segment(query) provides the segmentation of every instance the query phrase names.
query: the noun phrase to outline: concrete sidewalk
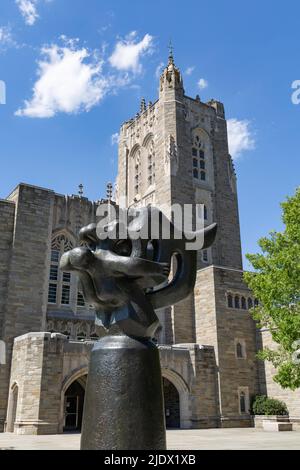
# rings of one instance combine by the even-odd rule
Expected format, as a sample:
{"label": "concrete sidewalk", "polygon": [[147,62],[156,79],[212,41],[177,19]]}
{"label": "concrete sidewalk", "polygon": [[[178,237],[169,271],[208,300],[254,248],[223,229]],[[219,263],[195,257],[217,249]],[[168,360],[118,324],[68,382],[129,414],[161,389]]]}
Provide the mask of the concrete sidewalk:
{"label": "concrete sidewalk", "polygon": [[[169,450],[248,450],[253,450],[257,449],[266,450],[300,450],[300,432],[266,432],[248,428],[246,429],[220,429],[198,430],[177,430],[167,431],[168,447]],[[0,449],[25,450],[78,450],[80,445],[80,434],[69,434],[49,436],[20,436],[12,434],[0,434]]]}

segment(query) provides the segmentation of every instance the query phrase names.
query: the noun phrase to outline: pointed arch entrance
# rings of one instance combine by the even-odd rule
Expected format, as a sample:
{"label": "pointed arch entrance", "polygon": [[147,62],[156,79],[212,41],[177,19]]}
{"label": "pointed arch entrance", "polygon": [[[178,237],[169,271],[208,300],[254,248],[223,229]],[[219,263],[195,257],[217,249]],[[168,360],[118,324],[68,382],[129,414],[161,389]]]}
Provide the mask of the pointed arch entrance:
{"label": "pointed arch entrance", "polygon": [[180,428],[180,397],[178,391],[173,383],[168,380],[167,378],[163,378],[164,401],[165,405],[165,413],[166,425],[167,429],[173,429]]}
{"label": "pointed arch entrance", "polygon": [[66,381],[62,392],[63,414],[63,432],[81,432],[85,392],[87,377],[87,371],[83,372],[76,373],[72,376]]}
{"label": "pointed arch entrance", "polygon": [[85,391],[79,381],[74,381],[67,390],[65,394],[65,404],[64,427],[64,432],[79,431],[81,430],[82,423],[83,409]]}
{"label": "pointed arch entrance", "polygon": [[162,370],[165,407],[166,424],[167,428],[176,428],[187,429],[191,428],[191,424],[189,408],[189,388],[182,376],[173,370],[168,368],[163,367]]}

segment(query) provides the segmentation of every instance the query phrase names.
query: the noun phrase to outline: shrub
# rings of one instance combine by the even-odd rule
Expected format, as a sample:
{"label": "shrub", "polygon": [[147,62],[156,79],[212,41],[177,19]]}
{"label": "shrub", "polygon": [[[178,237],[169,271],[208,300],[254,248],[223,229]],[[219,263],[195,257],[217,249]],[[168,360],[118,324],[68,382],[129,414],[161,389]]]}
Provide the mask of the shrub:
{"label": "shrub", "polygon": [[254,415],[268,415],[266,416],[277,415],[281,416],[284,415],[288,415],[288,411],[287,407],[285,403],[278,400],[271,398],[266,397],[268,396],[257,396],[254,400],[252,404],[252,411]]}

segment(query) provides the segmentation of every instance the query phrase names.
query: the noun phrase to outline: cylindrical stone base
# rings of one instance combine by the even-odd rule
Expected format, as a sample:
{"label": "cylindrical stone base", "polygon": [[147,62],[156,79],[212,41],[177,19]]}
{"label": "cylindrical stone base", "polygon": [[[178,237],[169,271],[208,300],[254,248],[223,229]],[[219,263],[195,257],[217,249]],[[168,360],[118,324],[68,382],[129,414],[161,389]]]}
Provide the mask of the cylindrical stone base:
{"label": "cylindrical stone base", "polygon": [[162,381],[158,348],[150,341],[141,341],[125,336],[109,336],[98,341],[92,351],[91,355],[85,399],[81,445],[81,450],[166,450],[166,438],[164,412]]}

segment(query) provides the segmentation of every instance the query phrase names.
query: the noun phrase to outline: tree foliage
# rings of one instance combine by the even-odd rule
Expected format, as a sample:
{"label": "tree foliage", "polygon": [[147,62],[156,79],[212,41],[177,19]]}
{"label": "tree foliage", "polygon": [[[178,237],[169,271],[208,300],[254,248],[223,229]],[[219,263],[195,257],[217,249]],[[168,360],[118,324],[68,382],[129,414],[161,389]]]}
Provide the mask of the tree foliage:
{"label": "tree foliage", "polygon": [[244,275],[246,282],[259,300],[259,306],[253,309],[253,316],[258,323],[258,327],[269,329],[273,339],[279,346],[275,349],[265,349],[259,353],[259,357],[272,363],[278,371],[273,379],[284,388],[296,389],[300,387],[300,259],[300,186],[294,196],[289,198],[281,205],[283,210],[282,218],[285,228],[283,232],[271,232],[270,236],[259,240],[259,245],[262,253],[246,255],[255,271]]}
{"label": "tree foliage", "polygon": [[265,415],[270,416],[274,415],[281,416],[288,415],[288,410],[286,405],[284,402],[271,398],[261,395],[263,396],[257,396],[254,400],[252,406],[252,413],[255,415]]}

